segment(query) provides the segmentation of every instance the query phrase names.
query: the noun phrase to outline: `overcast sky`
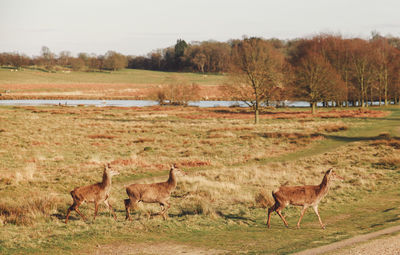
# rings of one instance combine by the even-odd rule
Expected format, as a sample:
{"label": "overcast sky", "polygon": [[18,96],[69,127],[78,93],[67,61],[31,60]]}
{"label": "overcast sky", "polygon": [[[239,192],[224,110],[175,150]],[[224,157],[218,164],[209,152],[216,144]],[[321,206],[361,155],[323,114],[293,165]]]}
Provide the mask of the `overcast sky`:
{"label": "overcast sky", "polygon": [[0,52],[18,52],[33,56],[40,54],[42,46],[48,46],[52,52],[57,54],[65,49],[74,55],[80,52],[103,54],[110,49],[128,55],[144,55],[153,50],[174,45],[177,39],[181,38],[188,42],[211,40],[224,41],[241,38],[243,35],[270,38],[289,39],[310,36],[321,32],[340,33],[347,37],[359,37],[368,38],[373,30],[385,35],[389,34],[400,38],[400,0],[199,0],[50,0],[0,0]]}

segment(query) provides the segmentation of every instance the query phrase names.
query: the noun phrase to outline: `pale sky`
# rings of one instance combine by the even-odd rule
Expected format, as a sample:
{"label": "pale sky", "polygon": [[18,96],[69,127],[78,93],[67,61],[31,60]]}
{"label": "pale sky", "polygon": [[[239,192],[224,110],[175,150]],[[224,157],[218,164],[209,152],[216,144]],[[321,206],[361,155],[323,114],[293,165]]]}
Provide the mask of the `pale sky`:
{"label": "pale sky", "polygon": [[34,56],[40,55],[42,46],[47,46],[54,53],[58,54],[65,49],[75,55],[80,52],[93,53],[97,55],[104,54],[110,49],[126,55],[144,55],[154,50],[174,45],[179,37],[187,42],[208,40],[225,41],[232,39],[240,39],[243,35],[269,38],[290,39],[311,36],[320,32],[340,33],[346,37],[357,37],[368,38],[372,31],[377,31],[383,35],[389,35],[400,37],[400,0],[239,0],[117,0],[0,0],[0,52],[16,52]]}

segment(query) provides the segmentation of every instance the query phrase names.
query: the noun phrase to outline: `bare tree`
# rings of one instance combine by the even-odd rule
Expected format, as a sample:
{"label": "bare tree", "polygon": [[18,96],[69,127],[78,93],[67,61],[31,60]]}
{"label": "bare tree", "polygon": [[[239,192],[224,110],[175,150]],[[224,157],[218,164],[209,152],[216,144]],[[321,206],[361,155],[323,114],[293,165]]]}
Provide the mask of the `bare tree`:
{"label": "bare tree", "polygon": [[378,84],[379,96],[379,100],[381,103],[381,93],[383,89],[383,91],[385,106],[389,105],[388,104],[388,99],[389,83],[394,81],[393,77],[397,75],[397,71],[392,72],[393,68],[390,68],[395,66],[395,62],[397,61],[396,56],[399,55],[399,50],[398,50],[389,44],[387,39],[382,37],[378,37],[372,41],[372,45],[376,53],[374,61],[373,61],[377,78]]}
{"label": "bare tree", "polygon": [[328,101],[335,91],[339,90],[342,82],[341,78],[327,60],[319,53],[312,51],[308,51],[301,59],[298,65],[295,69],[295,74],[296,76],[295,83],[297,90],[297,95],[301,98],[303,98],[312,104],[312,113],[315,115],[317,103],[323,101]]}
{"label": "bare tree", "polygon": [[374,57],[375,52],[372,51],[372,47],[367,41],[360,39],[353,39],[350,43],[350,60],[352,68],[352,74],[354,83],[358,91],[359,95],[359,100],[361,107],[367,106],[367,93],[370,83],[372,76],[373,66],[372,64]]}
{"label": "bare tree", "polygon": [[242,101],[254,109],[255,123],[259,123],[259,111],[262,102],[268,99],[273,88],[281,86],[282,80],[282,69],[284,62],[283,55],[268,42],[259,38],[247,38],[232,46],[232,63],[230,75],[232,79],[232,84],[227,84],[221,87],[226,93],[230,95],[233,99]]}
{"label": "bare tree", "polygon": [[42,46],[41,53],[43,54],[41,54],[43,61],[43,65],[49,70],[53,68],[55,64],[55,54],[51,52],[49,48],[46,46]]}

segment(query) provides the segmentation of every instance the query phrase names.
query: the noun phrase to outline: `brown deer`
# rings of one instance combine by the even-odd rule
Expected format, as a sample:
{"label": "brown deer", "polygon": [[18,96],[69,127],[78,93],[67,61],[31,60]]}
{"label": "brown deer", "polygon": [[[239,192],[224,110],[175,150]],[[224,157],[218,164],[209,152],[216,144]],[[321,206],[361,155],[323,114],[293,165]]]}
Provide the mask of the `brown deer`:
{"label": "brown deer", "polygon": [[177,184],[176,176],[182,176],[187,174],[173,165],[172,165],[169,173],[169,177],[167,181],[158,183],[146,184],[133,184],[129,185],[126,189],[129,199],[124,200],[126,211],[126,219],[132,220],[130,216],[130,208],[135,209],[138,202],[149,203],[159,203],[161,207],[161,211],[160,213],[163,217],[164,220],[166,220],[166,213],[170,206],[168,201],[173,190],[176,188]]}
{"label": "brown deer", "polygon": [[268,209],[268,219],[267,224],[269,229],[270,227],[271,212],[276,211],[283,221],[286,227],[288,227],[288,224],[281,212],[286,206],[290,204],[297,206],[302,206],[302,208],[299,220],[297,224],[297,228],[300,228],[300,223],[306,210],[309,206],[313,207],[314,211],[318,217],[321,226],[324,230],[325,227],[321,220],[318,210],[318,203],[322,200],[329,190],[330,186],[332,180],[336,178],[343,180],[343,178],[338,175],[330,168],[326,172],[320,185],[291,186],[282,186],[275,191],[272,192],[272,195],[275,201],[274,205]]}
{"label": "brown deer", "polygon": [[73,199],[73,204],[69,208],[66,217],[65,223],[67,224],[69,216],[71,211],[74,210],[86,221],[86,217],[80,212],[78,208],[82,203],[87,202],[94,202],[95,208],[93,221],[96,218],[98,210],[99,203],[103,202],[107,205],[109,209],[113,214],[115,221],[116,219],[116,215],[112,207],[108,201],[110,195],[111,187],[111,182],[112,176],[120,174],[111,168],[110,164],[105,164],[104,169],[102,182],[90,185],[75,188],[74,190],[70,192]]}

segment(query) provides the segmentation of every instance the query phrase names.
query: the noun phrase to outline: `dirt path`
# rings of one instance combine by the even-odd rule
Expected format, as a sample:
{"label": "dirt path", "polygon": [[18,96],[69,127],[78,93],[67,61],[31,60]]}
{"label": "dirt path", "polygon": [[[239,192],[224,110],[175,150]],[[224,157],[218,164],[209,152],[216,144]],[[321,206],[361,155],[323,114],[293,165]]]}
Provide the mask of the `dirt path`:
{"label": "dirt path", "polygon": [[99,246],[94,252],[89,254],[102,255],[112,255],[143,254],[156,255],[160,254],[167,255],[192,254],[193,255],[209,255],[226,254],[228,251],[217,250],[198,247],[180,244],[170,243],[140,243],[136,244],[114,244]]}
{"label": "dirt path", "polygon": [[380,238],[363,244],[357,245],[355,247],[342,249],[339,251],[332,253],[328,253],[331,255],[368,255],[377,255],[375,254],[384,255],[396,255],[400,254],[400,234],[398,235],[384,238]]}
{"label": "dirt path", "polygon": [[[313,255],[322,254],[335,251],[335,252],[329,254],[394,254],[400,254],[400,235],[384,239],[375,240],[366,244],[360,245],[355,247],[350,250],[337,252],[337,250],[375,238],[388,234],[400,232],[400,226],[396,226],[385,229],[364,235],[361,235],[334,243],[327,245],[303,251],[295,254],[296,255]],[[363,250],[370,253],[362,252]]]}
{"label": "dirt path", "polygon": [[[385,235],[400,232],[400,226],[396,226],[367,234],[358,236],[327,245],[307,250],[293,254],[296,255],[316,255],[320,254],[341,255],[373,255],[377,254],[384,255],[396,255],[400,254],[400,234],[388,237],[380,238]],[[136,244],[113,244],[98,246],[98,248],[89,254],[101,255],[128,254],[161,254],[165,255],[186,254],[200,255],[207,254],[213,255],[220,254],[228,254],[228,251],[211,249],[206,248],[174,243],[138,243]],[[375,238],[379,238],[380,239],[369,241]]]}

